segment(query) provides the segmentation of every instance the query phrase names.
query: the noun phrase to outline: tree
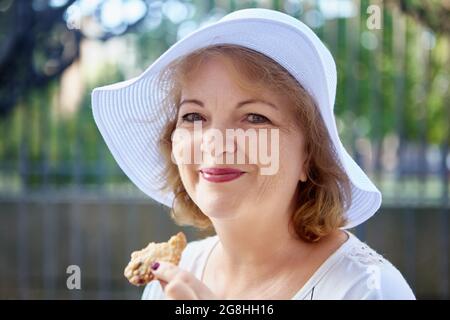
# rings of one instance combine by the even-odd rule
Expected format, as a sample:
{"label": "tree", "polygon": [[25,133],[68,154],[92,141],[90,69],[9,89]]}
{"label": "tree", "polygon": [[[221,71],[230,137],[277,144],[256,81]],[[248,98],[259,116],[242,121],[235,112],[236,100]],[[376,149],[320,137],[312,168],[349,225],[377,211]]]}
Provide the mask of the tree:
{"label": "tree", "polygon": [[[61,5],[55,6],[48,0],[10,0],[0,2],[0,117],[7,115],[17,103],[18,99],[23,96],[33,88],[43,88],[52,80],[59,77],[79,56],[80,41],[87,36],[82,28],[69,28],[66,19],[67,10],[78,2],[74,0],[63,1]],[[110,38],[127,32],[140,23],[145,14],[140,19],[127,25],[118,32],[99,27],[102,32],[96,35],[97,39],[104,41]],[[98,4],[93,18],[97,18],[97,24],[101,25],[100,17],[102,8],[109,1],[105,1]]]}
{"label": "tree", "polygon": [[394,3],[400,7],[403,12],[413,17],[436,33],[445,34],[450,34],[450,1],[434,0],[388,0],[388,2]]}

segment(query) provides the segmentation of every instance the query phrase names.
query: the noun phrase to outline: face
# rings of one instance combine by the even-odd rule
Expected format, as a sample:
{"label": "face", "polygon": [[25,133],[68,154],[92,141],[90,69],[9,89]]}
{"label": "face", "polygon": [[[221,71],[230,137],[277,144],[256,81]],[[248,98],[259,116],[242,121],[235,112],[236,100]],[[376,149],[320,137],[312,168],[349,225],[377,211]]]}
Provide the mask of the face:
{"label": "face", "polygon": [[[221,58],[209,58],[198,70],[190,80],[182,86],[181,98],[175,132],[183,132],[182,138],[173,142],[173,158],[177,164],[182,182],[190,197],[202,211],[206,215],[213,221],[217,219],[260,218],[262,214],[286,211],[295,197],[299,180],[307,180],[303,165],[305,158],[303,133],[295,120],[294,111],[283,98],[268,90],[256,95],[241,89],[232,74],[227,70],[227,66]],[[273,160],[269,165],[267,159]],[[248,215],[259,215],[252,218]],[[278,162],[278,167],[273,163]]]}

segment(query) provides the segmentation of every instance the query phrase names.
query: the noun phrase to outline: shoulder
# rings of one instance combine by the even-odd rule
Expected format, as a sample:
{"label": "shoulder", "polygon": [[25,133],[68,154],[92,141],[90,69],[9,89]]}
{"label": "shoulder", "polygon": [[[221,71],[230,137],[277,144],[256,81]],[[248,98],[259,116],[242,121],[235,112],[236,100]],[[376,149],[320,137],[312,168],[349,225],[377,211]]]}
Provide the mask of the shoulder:
{"label": "shoulder", "polygon": [[[183,252],[179,263],[179,267],[185,270],[196,274],[199,270],[202,264],[202,260],[207,251],[217,240],[217,236],[211,236],[206,238],[198,240],[190,241],[187,245]],[[147,284],[142,295],[142,300],[159,300],[164,299],[164,294],[162,288],[158,280],[154,280]]]}
{"label": "shoulder", "polygon": [[179,265],[179,267],[184,269],[188,271],[194,272],[201,263],[201,261],[207,253],[209,248],[217,241],[217,236],[212,236],[202,239],[189,242],[184,250],[183,250]]}
{"label": "shoulder", "polygon": [[398,269],[389,261],[355,236],[356,235],[350,234],[349,242],[343,253],[341,258],[328,275],[329,281],[327,281],[329,285],[331,284],[338,295],[340,299],[384,299],[391,300],[400,299],[404,300],[415,299],[414,293]]}

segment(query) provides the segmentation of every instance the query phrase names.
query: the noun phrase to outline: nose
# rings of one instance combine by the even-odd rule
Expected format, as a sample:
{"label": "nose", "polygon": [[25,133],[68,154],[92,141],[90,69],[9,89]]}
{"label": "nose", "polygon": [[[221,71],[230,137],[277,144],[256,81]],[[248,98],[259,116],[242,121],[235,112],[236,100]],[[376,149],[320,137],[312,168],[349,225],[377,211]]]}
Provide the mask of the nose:
{"label": "nose", "polygon": [[[236,142],[233,135],[226,136],[227,128],[211,127],[204,131],[202,136],[201,145],[201,151],[214,158],[223,157],[226,153],[233,154],[236,152]],[[227,130],[232,130],[231,128]]]}

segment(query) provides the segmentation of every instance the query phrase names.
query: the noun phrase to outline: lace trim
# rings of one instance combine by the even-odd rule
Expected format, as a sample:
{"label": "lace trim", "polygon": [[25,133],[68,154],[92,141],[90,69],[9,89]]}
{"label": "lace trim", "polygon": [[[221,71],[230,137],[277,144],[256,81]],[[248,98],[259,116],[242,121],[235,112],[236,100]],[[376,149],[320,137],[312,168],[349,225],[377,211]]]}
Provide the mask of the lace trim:
{"label": "lace trim", "polygon": [[364,243],[362,243],[353,246],[347,254],[352,260],[360,264],[365,265],[381,265],[389,262],[381,255]]}

